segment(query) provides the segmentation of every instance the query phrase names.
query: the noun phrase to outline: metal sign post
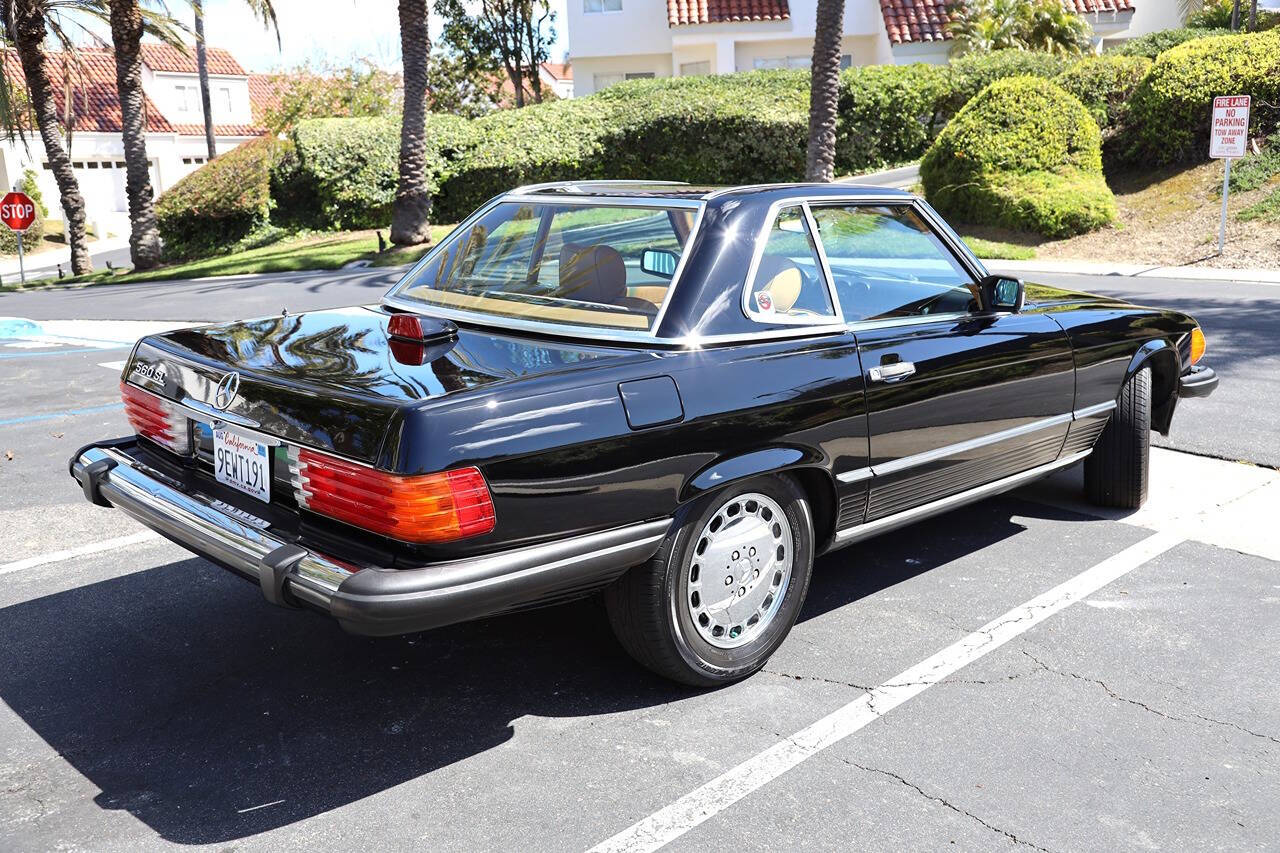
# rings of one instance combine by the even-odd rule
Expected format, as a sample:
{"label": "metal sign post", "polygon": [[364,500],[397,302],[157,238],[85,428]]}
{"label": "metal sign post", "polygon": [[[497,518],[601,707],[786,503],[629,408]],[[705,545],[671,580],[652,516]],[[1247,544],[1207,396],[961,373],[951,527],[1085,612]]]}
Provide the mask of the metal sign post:
{"label": "metal sign post", "polygon": [[25,287],[26,282],[25,277],[24,255],[23,244],[23,237],[25,232],[19,230],[16,234],[20,272],[20,277],[21,285]]}
{"label": "metal sign post", "polygon": [[1218,251],[1219,256],[1224,252],[1228,209],[1229,179],[1232,159],[1246,156],[1251,96],[1216,96],[1213,101],[1210,143],[1210,158],[1225,159]]}

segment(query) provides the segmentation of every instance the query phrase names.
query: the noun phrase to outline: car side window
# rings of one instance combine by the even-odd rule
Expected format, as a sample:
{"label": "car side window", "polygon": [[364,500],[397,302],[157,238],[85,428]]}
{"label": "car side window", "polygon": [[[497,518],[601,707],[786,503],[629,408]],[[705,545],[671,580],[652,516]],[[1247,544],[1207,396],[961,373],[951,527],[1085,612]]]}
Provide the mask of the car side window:
{"label": "car side window", "polygon": [[802,208],[795,206],[782,209],[769,229],[764,246],[748,290],[747,309],[750,316],[758,322],[810,323],[835,318],[835,312],[818,258],[816,248]]}
{"label": "car side window", "polygon": [[970,274],[917,212],[908,205],[835,205],[811,207],[844,318],[848,321],[883,319],[973,311],[977,309],[977,286]]}

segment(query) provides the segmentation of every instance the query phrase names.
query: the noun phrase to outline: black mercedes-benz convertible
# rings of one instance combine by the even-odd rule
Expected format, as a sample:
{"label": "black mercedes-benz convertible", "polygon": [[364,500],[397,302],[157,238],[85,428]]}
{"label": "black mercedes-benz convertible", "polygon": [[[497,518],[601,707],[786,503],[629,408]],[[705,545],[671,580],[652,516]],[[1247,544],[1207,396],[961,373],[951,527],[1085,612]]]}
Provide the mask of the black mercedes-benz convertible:
{"label": "black mercedes-benz convertible", "polygon": [[1206,343],[1195,321],[1184,314],[993,276],[921,199],[899,191],[835,184],[704,189],[675,184],[582,182],[523,187],[489,201],[416,264],[378,305],[277,316],[155,335],[139,341],[126,364],[120,388],[135,435],[85,446],[71,459],[71,472],[91,502],[118,508],[166,537],[260,585],[272,604],[318,609],[357,634],[398,635],[601,591],[618,639],[639,662],[665,676],[698,686],[728,683],[758,670],[786,637],[803,605],[815,556],[1003,491],[1082,461],[1088,498],[1109,506],[1136,507],[1146,499],[1150,430],[1167,433],[1179,398],[1211,394],[1218,379],[1199,362]]}

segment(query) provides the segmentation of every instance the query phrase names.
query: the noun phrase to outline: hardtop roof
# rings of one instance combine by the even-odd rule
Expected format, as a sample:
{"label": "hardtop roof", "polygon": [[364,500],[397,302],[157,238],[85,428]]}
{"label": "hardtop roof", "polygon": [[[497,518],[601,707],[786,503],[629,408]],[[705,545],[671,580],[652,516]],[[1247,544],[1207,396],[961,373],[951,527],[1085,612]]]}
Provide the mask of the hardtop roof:
{"label": "hardtop roof", "polygon": [[912,194],[902,190],[872,185],[839,182],[831,183],[782,183],[729,186],[699,186],[679,182],[649,181],[599,180],[595,181],[569,181],[530,185],[513,189],[508,195],[535,195],[601,198],[628,198],[698,200],[726,197],[767,196],[772,200],[789,196],[803,197],[840,196],[892,196],[910,200]]}

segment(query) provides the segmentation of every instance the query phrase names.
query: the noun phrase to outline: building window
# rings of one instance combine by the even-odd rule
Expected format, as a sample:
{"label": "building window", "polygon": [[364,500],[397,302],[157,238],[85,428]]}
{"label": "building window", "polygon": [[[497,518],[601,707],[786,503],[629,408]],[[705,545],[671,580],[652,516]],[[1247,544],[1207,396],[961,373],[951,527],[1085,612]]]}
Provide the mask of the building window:
{"label": "building window", "polygon": [[232,113],[232,100],[230,87],[219,87],[219,105],[224,114],[229,115]]}
{"label": "building window", "polygon": [[843,70],[852,67],[852,56],[849,54],[843,54],[840,58],[839,68]]}
{"label": "building window", "polygon": [[703,76],[711,74],[711,64],[709,60],[703,61],[683,63],[680,66],[680,72],[681,76]]}
{"label": "building window", "polygon": [[583,7],[584,13],[589,14],[612,12],[622,12],[622,0],[583,0]]}
{"label": "building window", "polygon": [[789,56],[786,57],[756,58],[753,62],[753,67],[757,70],[769,70],[789,68],[796,69],[808,69],[811,64],[811,56]]}
{"label": "building window", "polygon": [[197,105],[198,101],[198,95],[196,87],[193,86],[175,85],[176,97],[176,105],[177,111],[185,113],[198,111]]}
{"label": "building window", "polygon": [[625,80],[648,79],[652,79],[656,77],[655,72],[629,72],[625,74]]}

